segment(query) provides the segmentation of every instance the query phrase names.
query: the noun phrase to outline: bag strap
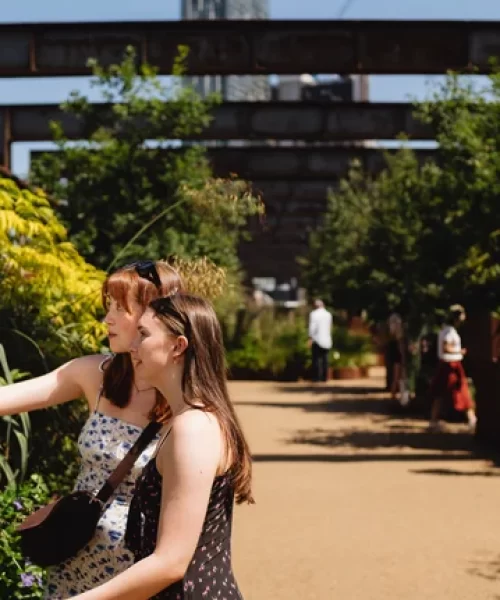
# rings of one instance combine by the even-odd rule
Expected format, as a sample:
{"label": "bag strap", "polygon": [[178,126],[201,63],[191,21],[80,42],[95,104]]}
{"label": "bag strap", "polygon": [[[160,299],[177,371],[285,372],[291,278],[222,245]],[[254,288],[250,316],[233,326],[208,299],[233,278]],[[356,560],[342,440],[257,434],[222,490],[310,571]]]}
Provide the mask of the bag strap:
{"label": "bag strap", "polygon": [[144,429],[136,441],[121,461],[108,478],[95,497],[104,504],[109,500],[115,490],[129,472],[140,455],[157,434],[162,427],[162,424],[157,422],[150,422]]}

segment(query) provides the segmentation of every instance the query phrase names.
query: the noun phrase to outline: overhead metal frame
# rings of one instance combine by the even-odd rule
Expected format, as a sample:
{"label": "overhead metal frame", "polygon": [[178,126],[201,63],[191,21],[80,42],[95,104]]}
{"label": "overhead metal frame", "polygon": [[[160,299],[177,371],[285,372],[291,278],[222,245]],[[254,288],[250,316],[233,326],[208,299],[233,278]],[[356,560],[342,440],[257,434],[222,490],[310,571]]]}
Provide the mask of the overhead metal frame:
{"label": "overhead metal frame", "polygon": [[88,58],[96,58],[103,66],[120,62],[127,45],[135,48],[139,61],[155,64],[161,74],[170,74],[179,45],[188,45],[190,50],[187,66],[187,75],[249,75],[323,73],[348,74],[443,74],[450,70],[483,74],[491,72],[490,58],[500,58],[500,23],[484,21],[374,21],[218,20],[202,21],[187,21],[55,23],[31,24],[0,24],[0,77],[11,77],[89,75]]}
{"label": "overhead metal frame", "polygon": [[[361,146],[355,147],[334,146],[314,147],[274,147],[248,146],[246,147],[208,147],[207,153],[216,176],[226,177],[235,174],[245,180],[271,183],[278,181],[301,182],[313,182],[319,180],[338,181],[346,176],[353,160],[358,160],[366,173],[377,174],[386,167],[385,155],[395,153],[395,149],[380,149]],[[416,149],[415,154],[420,162],[436,156],[436,150]],[[41,151],[31,151],[31,157],[35,158],[45,152]],[[166,150],[166,152],[176,152],[179,150]]]}
{"label": "overhead metal frame", "polygon": [[[414,118],[412,105],[399,103],[330,103],[308,102],[231,102],[216,106],[213,112],[214,118],[210,126],[199,134],[191,136],[190,140],[253,140],[257,141],[272,140],[300,140],[306,142],[331,142],[394,139],[402,133],[414,140],[433,140],[432,128]],[[10,159],[9,145],[16,142],[43,141],[53,140],[50,125],[53,120],[60,123],[64,133],[71,140],[79,140],[88,138],[85,122],[64,111],[57,105],[20,105],[0,106],[0,140],[1,156],[8,166]],[[92,104],[92,109],[100,121],[110,107],[105,104]]]}

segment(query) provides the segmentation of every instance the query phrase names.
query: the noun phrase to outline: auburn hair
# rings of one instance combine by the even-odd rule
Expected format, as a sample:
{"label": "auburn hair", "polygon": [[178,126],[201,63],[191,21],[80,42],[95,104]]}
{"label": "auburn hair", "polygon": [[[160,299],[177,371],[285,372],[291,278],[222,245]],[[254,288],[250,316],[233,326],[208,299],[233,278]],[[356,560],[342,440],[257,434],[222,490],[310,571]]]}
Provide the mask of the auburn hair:
{"label": "auburn hair", "polygon": [[230,460],[230,471],[235,489],[235,498],[237,503],[254,503],[251,487],[252,473],[252,460],[250,451],[241,426],[228,393],[224,347],[221,328],[213,307],[207,300],[184,293],[154,300],[150,306],[169,332],[176,336],[185,336],[189,342],[185,352],[182,386],[185,401],[190,407],[214,414],[218,420],[224,439],[226,452]]}
{"label": "auburn hair", "polygon": [[[155,266],[161,282],[160,290],[149,280],[140,276],[133,265],[128,266],[118,269],[105,280],[102,289],[102,296],[103,306],[107,309],[111,299],[121,304],[127,311],[131,312],[130,301],[135,300],[145,311],[151,301],[162,296],[168,296],[183,289],[183,282],[178,272],[168,263],[161,261],[156,261]],[[102,393],[109,401],[120,408],[124,408],[129,404],[132,391],[134,372],[130,352],[113,354],[103,366],[103,382]],[[157,392],[155,405],[149,415],[152,420],[162,421],[169,415],[169,409],[166,400]]]}

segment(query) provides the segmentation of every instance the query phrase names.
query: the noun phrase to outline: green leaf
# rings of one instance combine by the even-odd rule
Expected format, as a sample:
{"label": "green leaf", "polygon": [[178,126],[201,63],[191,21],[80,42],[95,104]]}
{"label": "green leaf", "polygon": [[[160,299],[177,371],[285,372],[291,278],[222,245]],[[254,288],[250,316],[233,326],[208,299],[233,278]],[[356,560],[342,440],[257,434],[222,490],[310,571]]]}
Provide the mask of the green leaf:
{"label": "green leaf", "polygon": [[27,471],[29,454],[28,443],[28,437],[15,428],[14,433],[17,439],[19,445],[20,453],[20,475],[18,479],[18,483],[23,481],[26,475]]}
{"label": "green leaf", "polygon": [[11,485],[15,484],[16,480],[15,474],[9,464],[7,460],[4,456],[0,455],[0,472],[3,476],[7,482],[7,484]]}

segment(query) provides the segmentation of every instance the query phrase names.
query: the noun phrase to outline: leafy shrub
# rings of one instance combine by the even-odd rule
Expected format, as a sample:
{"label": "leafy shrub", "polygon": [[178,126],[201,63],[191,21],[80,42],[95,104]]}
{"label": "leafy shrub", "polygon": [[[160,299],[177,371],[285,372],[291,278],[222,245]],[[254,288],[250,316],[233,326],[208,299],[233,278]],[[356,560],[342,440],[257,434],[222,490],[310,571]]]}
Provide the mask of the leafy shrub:
{"label": "leafy shrub", "polygon": [[0,311],[3,325],[1,337],[9,352],[10,361],[14,366],[36,373],[46,369],[44,356],[56,359],[100,351],[105,332],[104,324],[100,321],[101,311],[100,290],[105,274],[86,262],[68,240],[66,231],[56,215],[46,195],[40,190],[23,189],[8,177],[0,177],[0,268],[2,275],[0,282]]}
{"label": "leafy shrub", "polygon": [[332,339],[333,348],[332,353],[332,364],[337,367],[362,367],[374,365],[376,361],[376,357],[373,351],[373,343],[371,338],[368,334],[356,333],[349,331],[345,326],[338,326],[333,328]]}
{"label": "leafy shrub", "polygon": [[28,463],[28,473],[36,473],[42,476],[51,494],[63,494],[72,490],[80,467],[80,457],[77,442],[79,434],[88,415],[87,403],[81,399],[40,411],[34,412],[31,416],[32,428],[31,432],[30,455]]}
{"label": "leafy shrub", "polygon": [[[5,482],[12,484],[23,481],[28,468],[29,446],[31,427],[30,417],[26,414],[22,414],[15,416],[4,416],[0,417],[0,430],[2,435],[0,435],[0,487]],[[24,378],[27,374],[16,369],[10,370],[3,345],[0,343],[0,367],[4,377],[0,377],[0,386],[12,383]]]}
{"label": "leafy shrub", "polygon": [[[239,311],[236,316],[232,315],[223,318],[226,336],[227,358],[230,372],[234,377],[295,379],[302,376],[306,376],[311,363],[310,351],[307,345],[308,336],[307,311],[299,310],[284,314],[271,307],[255,310],[251,306]],[[376,356],[373,351],[373,343],[369,334],[350,332],[346,326],[337,325],[333,327],[332,336],[333,347],[330,356],[331,365],[338,367],[363,367],[375,364]]]}
{"label": "leafy shrub", "polygon": [[303,315],[299,312],[295,313],[281,314],[272,308],[266,308],[253,313],[249,310],[242,311],[236,323],[232,338],[226,341],[228,366],[233,375],[287,378],[295,378],[304,374],[310,360],[307,345],[308,336],[306,322]]}
{"label": "leafy shrub", "polygon": [[16,527],[27,515],[40,506],[50,501],[50,494],[47,486],[39,475],[32,475],[30,479],[18,486],[10,485],[0,493],[0,563],[2,567],[0,571],[0,598],[16,600],[31,600],[43,597],[43,585],[45,573],[42,569],[25,561],[20,550]]}

